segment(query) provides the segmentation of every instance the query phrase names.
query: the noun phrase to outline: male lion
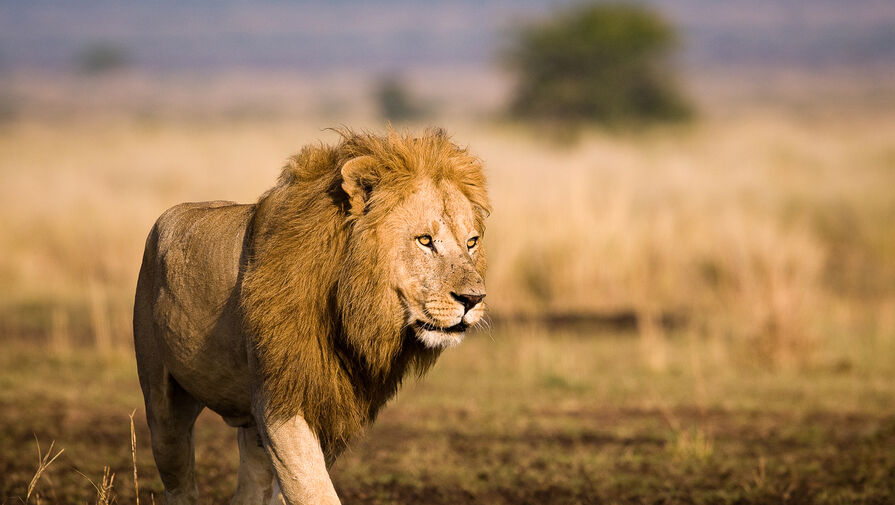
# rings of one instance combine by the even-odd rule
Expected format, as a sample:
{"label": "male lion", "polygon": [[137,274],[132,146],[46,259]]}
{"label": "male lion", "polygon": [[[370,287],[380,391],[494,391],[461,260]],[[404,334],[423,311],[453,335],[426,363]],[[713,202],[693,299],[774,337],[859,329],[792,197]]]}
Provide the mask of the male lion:
{"label": "male lion", "polygon": [[357,432],[372,421],[409,372],[424,373],[444,348],[459,344],[468,328],[481,320],[483,312],[485,257],[481,241],[489,207],[481,161],[451,142],[442,130],[433,130],[418,138],[390,132],[386,137],[343,131],[339,145],[306,147],[286,164],[276,185],[255,204],[224,202],[184,203],[164,212],[148,235],[136,292],[134,315],[135,349],[154,455],[169,504],[196,504],[198,495],[194,471],[193,424],[201,409],[208,407],[237,429],[240,461],[234,504],[260,504],[276,497],[277,486],[288,504],[339,503],[327,470]]}

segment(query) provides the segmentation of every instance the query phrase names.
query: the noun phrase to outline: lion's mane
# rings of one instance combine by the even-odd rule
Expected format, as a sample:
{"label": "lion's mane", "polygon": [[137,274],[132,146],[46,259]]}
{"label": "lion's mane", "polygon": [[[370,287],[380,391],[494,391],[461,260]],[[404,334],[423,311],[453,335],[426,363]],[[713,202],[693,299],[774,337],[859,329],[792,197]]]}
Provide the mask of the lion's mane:
{"label": "lion's mane", "polygon": [[[407,372],[423,373],[433,364],[440,351],[425,348],[406,326],[404,311],[391,289],[378,238],[382,219],[421,177],[453,182],[473,204],[480,230],[489,208],[480,160],[452,143],[442,130],[431,130],[417,138],[390,131],[386,137],[340,129],[342,140],[337,146],[318,145],[307,147],[287,162],[276,185],[260,198],[252,226],[249,252],[240,294],[244,323],[260,377],[267,410],[276,420],[301,414],[316,433],[328,458],[336,456],[353,434],[374,419],[380,407],[393,396]],[[373,191],[362,220],[351,216],[348,197],[342,189],[341,166],[357,156],[373,156],[384,169],[374,185],[387,191]]]}

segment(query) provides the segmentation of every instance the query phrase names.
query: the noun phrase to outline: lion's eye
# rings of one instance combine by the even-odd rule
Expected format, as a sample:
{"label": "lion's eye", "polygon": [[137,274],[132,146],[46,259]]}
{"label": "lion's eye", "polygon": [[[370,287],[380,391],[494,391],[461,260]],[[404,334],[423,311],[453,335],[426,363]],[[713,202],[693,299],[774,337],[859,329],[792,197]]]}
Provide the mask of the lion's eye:
{"label": "lion's eye", "polygon": [[418,237],[416,239],[420,245],[431,248],[432,246],[433,248],[432,240],[431,236],[427,235],[423,235]]}
{"label": "lion's eye", "polygon": [[467,245],[468,249],[471,249],[476,246],[479,238],[477,237],[473,237],[469,239],[468,238]]}

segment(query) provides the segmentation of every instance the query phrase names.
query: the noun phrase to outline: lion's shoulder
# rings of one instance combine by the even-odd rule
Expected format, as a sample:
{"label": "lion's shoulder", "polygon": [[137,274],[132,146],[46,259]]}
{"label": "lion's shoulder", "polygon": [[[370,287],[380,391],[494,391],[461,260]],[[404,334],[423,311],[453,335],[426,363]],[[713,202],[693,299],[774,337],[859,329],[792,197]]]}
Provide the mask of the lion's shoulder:
{"label": "lion's shoulder", "polygon": [[225,298],[236,284],[240,264],[246,246],[245,239],[254,210],[254,205],[222,201],[183,203],[170,208],[159,217],[153,230],[154,240],[152,255],[154,259],[153,272],[157,285],[164,288],[168,295],[190,305],[203,306],[204,302],[219,304],[221,298]]}

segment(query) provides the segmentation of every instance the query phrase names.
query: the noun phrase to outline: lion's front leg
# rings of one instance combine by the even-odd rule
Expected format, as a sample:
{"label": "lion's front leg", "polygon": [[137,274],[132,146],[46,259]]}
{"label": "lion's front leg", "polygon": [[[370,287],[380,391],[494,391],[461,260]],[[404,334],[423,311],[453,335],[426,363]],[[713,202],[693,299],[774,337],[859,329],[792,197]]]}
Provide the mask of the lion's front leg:
{"label": "lion's front leg", "polygon": [[288,505],[338,505],[340,502],[329,476],[324,455],[317,437],[301,415],[284,421],[268,423],[266,419],[258,419],[259,430],[264,440],[264,444],[273,467],[283,497]]}

